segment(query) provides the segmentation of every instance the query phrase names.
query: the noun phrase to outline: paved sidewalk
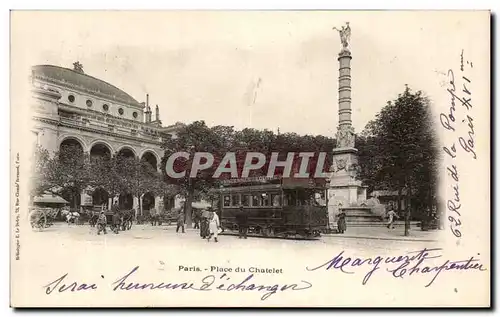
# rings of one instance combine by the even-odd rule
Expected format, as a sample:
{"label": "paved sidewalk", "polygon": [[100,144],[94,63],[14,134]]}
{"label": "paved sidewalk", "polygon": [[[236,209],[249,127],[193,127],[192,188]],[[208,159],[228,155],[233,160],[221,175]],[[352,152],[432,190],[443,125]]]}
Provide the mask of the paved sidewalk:
{"label": "paved sidewalk", "polygon": [[436,242],[441,231],[441,230],[422,231],[419,227],[413,227],[410,229],[409,236],[404,236],[404,225],[391,230],[385,227],[348,227],[344,234],[335,233],[324,235],[329,237],[348,238],[374,239],[385,240],[417,241],[432,242]]}

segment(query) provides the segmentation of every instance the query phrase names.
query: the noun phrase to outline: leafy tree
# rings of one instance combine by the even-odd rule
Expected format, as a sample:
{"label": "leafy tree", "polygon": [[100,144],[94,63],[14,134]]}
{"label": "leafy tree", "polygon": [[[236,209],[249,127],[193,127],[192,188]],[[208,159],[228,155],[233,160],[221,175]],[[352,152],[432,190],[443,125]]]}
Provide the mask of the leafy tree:
{"label": "leafy tree", "polygon": [[51,161],[49,152],[45,149],[37,145],[33,153],[31,168],[30,193],[32,197],[41,195],[46,192],[50,190],[54,185],[49,182],[47,176],[48,171],[48,167]]}
{"label": "leafy tree", "polygon": [[405,235],[409,235],[409,227],[410,213],[412,208],[411,203],[416,197],[421,198],[428,196],[427,205],[431,204],[431,198],[435,190],[436,182],[437,146],[430,109],[430,100],[420,91],[413,93],[407,85],[404,93],[399,95],[397,99],[388,103],[366,127],[358,141],[360,168],[361,166],[359,177],[364,180],[371,189],[378,187],[390,189],[397,188],[398,192],[398,209],[401,210],[401,197],[404,189],[407,193],[409,204],[406,209],[405,220]]}
{"label": "leafy tree", "polygon": [[72,203],[72,208],[77,209],[80,195],[82,190],[86,188],[90,181],[89,166],[88,156],[83,153],[81,147],[72,145],[65,145],[52,157],[47,159],[47,153],[42,150],[37,150],[35,155],[40,155],[40,161],[35,164],[40,169],[38,178],[41,180],[36,187],[37,194],[44,192],[48,192],[61,196]]}
{"label": "leafy tree", "polygon": [[[164,144],[165,156],[163,157],[161,166],[165,181],[170,184],[179,186],[181,194],[185,197],[185,205],[186,223],[189,228],[192,224],[192,216],[191,214],[192,204],[196,194],[201,192],[206,193],[213,187],[216,187],[218,180],[212,177],[218,165],[220,159],[223,155],[231,146],[231,137],[233,133],[232,127],[228,127],[218,126],[210,128],[202,121],[197,121],[183,127],[177,134],[177,138],[166,137]],[[214,155],[214,164],[209,168],[198,172],[194,177],[190,177],[194,154],[198,152],[207,152]],[[165,169],[167,160],[172,154],[178,152],[185,152],[189,153],[189,160],[176,159],[173,170],[177,172],[186,171],[185,177],[179,178],[172,178],[168,176]]]}
{"label": "leafy tree", "polygon": [[[165,195],[170,196],[176,193],[175,188],[165,183],[162,178],[162,175],[152,166],[147,161],[133,157],[129,157],[125,158],[121,158],[119,166],[120,166],[119,175],[122,180],[123,188],[127,192],[140,199],[146,193],[150,192],[156,196]],[[143,215],[142,205],[141,203],[139,213]]]}
{"label": "leafy tree", "polygon": [[90,185],[95,188],[101,187],[108,192],[109,197],[113,198],[121,193],[127,192],[127,188],[126,175],[131,167],[125,157],[116,154],[110,157],[106,156],[97,156],[91,157],[90,170],[91,180]]}
{"label": "leafy tree", "polygon": [[[256,152],[263,153],[266,157],[266,162],[262,168],[251,171],[249,176],[260,176],[267,175],[270,160],[272,152],[279,152],[279,160],[285,160],[288,152],[295,152],[298,158],[298,152],[306,151],[315,153],[324,152],[330,153],[336,143],[333,139],[321,136],[301,136],[293,133],[275,134],[271,131],[246,128],[240,131],[235,131],[233,127],[227,126],[219,126],[209,127],[202,121],[197,121],[183,127],[177,134],[177,138],[167,137],[164,143],[165,155],[162,160],[162,169],[166,183],[178,185],[181,193],[186,199],[186,225],[191,226],[191,204],[194,199],[201,198],[213,201],[213,188],[217,188],[221,179],[231,178],[230,173],[223,173],[219,179],[212,178],[215,171],[227,152],[235,152],[238,176],[241,176],[245,161],[248,152]],[[214,162],[211,167],[198,173],[195,178],[189,177],[193,158],[195,152],[210,152],[214,157]],[[166,174],[165,166],[168,158],[175,152],[186,152],[190,154],[190,159],[186,160],[179,158],[174,162],[174,172],[186,171],[186,176],[181,178],[171,178]],[[318,154],[309,161],[309,172],[313,175]],[[328,168],[331,163],[331,156],[325,164]],[[281,175],[283,168],[277,168],[276,173]],[[295,160],[297,165],[301,161]]]}

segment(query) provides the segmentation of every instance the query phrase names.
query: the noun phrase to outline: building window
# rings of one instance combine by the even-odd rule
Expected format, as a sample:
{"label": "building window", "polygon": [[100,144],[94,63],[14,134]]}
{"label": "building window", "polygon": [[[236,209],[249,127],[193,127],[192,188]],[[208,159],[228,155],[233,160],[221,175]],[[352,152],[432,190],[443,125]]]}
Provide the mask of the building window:
{"label": "building window", "polygon": [[109,106],[106,104],[103,105],[103,110],[107,112],[109,110]]}
{"label": "building window", "polygon": [[123,116],[124,112],[123,108],[119,108],[118,111],[121,116],[122,114]]}
{"label": "building window", "polygon": [[86,103],[86,104],[88,107],[92,107],[93,104],[91,100],[87,100]]}
{"label": "building window", "polygon": [[137,112],[133,112],[133,117],[136,118],[138,117],[138,113]]}
{"label": "building window", "polygon": [[73,103],[75,100],[75,96],[73,95],[69,95],[68,97],[68,101],[71,103]]}

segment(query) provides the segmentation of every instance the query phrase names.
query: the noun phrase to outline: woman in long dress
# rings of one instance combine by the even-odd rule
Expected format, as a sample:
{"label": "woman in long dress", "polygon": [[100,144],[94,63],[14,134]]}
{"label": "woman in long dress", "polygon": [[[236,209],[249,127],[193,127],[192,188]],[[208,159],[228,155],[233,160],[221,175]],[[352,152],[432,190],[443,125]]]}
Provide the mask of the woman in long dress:
{"label": "woman in long dress", "polygon": [[208,237],[207,241],[210,241],[211,237],[214,237],[215,242],[218,242],[218,231],[220,227],[220,223],[218,215],[212,210],[210,210],[209,226],[210,234]]}

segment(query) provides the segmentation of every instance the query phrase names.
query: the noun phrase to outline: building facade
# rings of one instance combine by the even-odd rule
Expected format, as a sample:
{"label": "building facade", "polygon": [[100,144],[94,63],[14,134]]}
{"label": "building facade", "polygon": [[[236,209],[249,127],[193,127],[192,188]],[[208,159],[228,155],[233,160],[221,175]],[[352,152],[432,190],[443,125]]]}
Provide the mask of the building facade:
{"label": "building facade", "polygon": [[[32,132],[37,144],[53,153],[57,152],[65,145],[79,146],[83,151],[91,156],[113,155],[117,154],[136,157],[145,160],[153,166],[156,170],[160,171],[160,163],[163,155],[162,142],[167,135],[175,136],[176,132],[182,124],[178,123],[170,126],[162,126],[158,104],[154,109],[154,114],[147,94],[145,102],[139,102],[128,94],[109,83],[84,73],[82,64],[75,62],[72,69],[49,65],[38,65],[32,67],[31,83],[33,123]],[[163,198],[149,193],[140,198],[124,193],[110,198],[105,188],[90,188],[83,191],[78,199],[77,205],[110,205],[117,200],[121,207],[127,209],[134,208],[147,210],[154,207],[158,209],[165,203],[176,205],[173,201],[165,202]]]}

